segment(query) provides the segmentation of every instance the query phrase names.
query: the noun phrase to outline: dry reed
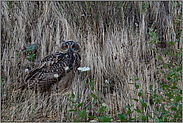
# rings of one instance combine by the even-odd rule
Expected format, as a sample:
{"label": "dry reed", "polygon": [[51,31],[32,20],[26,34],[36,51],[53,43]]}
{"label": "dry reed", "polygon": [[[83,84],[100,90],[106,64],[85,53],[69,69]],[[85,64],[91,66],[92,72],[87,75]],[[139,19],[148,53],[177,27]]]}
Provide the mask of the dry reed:
{"label": "dry reed", "polygon": [[[16,50],[30,46],[32,44],[36,44],[36,61],[40,60],[44,57],[59,50],[60,43],[64,40],[73,40],[79,42],[82,46],[82,62],[81,66],[91,67],[91,71],[86,73],[84,76],[80,73],[76,76],[72,86],[73,93],[81,96],[80,102],[86,102],[88,98],[91,98],[89,94],[90,92],[89,87],[85,83],[90,79],[95,79],[95,93],[102,89],[102,93],[98,96],[103,97],[103,103],[107,104],[110,108],[107,113],[113,118],[117,118],[117,114],[124,113],[124,106],[134,104],[135,107],[140,107],[132,98],[136,98],[137,93],[134,86],[127,84],[135,81],[130,78],[140,78],[136,83],[141,83],[139,90],[147,91],[150,84],[157,88],[160,82],[164,81],[164,76],[159,72],[158,67],[160,63],[157,59],[155,54],[152,48],[155,47],[163,51],[168,47],[174,52],[181,47],[182,37],[179,43],[174,47],[169,47],[168,42],[175,39],[170,33],[171,32],[175,34],[182,28],[181,25],[177,25],[172,22],[182,10],[180,6],[173,10],[173,2],[146,2],[146,12],[142,13],[142,8],[143,2],[46,2],[20,2],[1,2],[1,90],[1,121],[74,121],[74,113],[68,113],[71,104],[68,100],[65,95],[56,95],[53,93],[49,94],[45,93],[41,94],[36,94],[30,90],[25,90],[23,94],[19,95],[12,93],[13,89],[21,85],[25,76],[25,69],[30,67],[30,63],[26,58],[26,53],[17,54]],[[157,34],[161,42],[159,46],[149,45],[149,28],[153,28],[157,30]],[[153,111],[149,103],[146,112]],[[94,114],[99,110],[95,107],[90,113]],[[79,109],[87,109],[84,106]],[[134,113],[132,117],[138,115]],[[109,83],[105,83],[106,79]],[[148,98],[144,97],[148,102]]]}

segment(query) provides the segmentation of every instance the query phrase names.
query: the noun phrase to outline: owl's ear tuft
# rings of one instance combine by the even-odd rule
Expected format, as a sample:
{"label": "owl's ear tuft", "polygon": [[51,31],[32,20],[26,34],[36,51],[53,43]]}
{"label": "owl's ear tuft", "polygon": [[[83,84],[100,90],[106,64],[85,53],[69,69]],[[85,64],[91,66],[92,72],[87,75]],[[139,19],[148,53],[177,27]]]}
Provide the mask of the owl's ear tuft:
{"label": "owl's ear tuft", "polygon": [[62,40],[61,46],[60,44],[62,50],[65,50],[65,47],[64,49],[66,41]]}

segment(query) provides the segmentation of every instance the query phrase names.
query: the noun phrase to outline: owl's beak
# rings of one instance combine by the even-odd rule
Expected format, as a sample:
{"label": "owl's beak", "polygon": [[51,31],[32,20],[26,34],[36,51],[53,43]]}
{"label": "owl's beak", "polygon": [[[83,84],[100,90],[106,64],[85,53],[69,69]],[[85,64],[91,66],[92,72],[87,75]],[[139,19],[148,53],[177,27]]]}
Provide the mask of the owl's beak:
{"label": "owl's beak", "polygon": [[71,49],[69,47],[69,52],[71,52]]}

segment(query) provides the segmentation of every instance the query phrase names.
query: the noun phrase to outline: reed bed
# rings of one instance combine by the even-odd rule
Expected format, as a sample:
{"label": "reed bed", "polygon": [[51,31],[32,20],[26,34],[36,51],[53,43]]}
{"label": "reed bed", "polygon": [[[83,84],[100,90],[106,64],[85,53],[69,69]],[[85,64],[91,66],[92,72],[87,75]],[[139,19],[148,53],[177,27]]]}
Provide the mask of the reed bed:
{"label": "reed bed", "polygon": [[[174,2],[160,2],[155,1],[147,2],[133,2],[129,1],[123,2],[62,2],[50,2],[46,1],[42,2],[1,2],[1,121],[55,121],[59,122],[68,121],[73,121],[78,118],[74,112],[68,112],[74,106],[68,99],[68,95],[74,93],[80,102],[87,102],[88,99],[92,99],[90,89],[91,85],[87,84],[94,79],[95,86],[94,94],[101,90],[98,98],[102,99],[91,111],[84,105],[79,108],[79,110],[87,110],[87,115],[97,115],[100,106],[103,102],[110,108],[105,112],[113,118],[113,121],[117,121],[119,114],[125,113],[124,107],[134,104],[134,107],[142,107],[131,98],[139,98],[135,90],[135,86],[128,83],[141,83],[139,89],[144,92],[149,91],[149,85],[153,85],[154,88],[158,88],[160,83],[166,81],[164,75],[160,73],[159,66],[162,62],[157,59],[156,53],[151,49],[154,48],[163,51],[168,47],[172,52],[176,52],[181,47],[182,37],[181,35],[180,40],[174,47],[167,44],[176,38],[170,34],[177,34],[183,25],[173,23],[172,20],[177,18],[182,10],[181,6],[174,7]],[[36,54],[35,63],[46,56],[59,50],[62,40],[73,40],[78,42],[82,45],[81,59],[82,57],[81,66],[91,67],[91,70],[85,73],[78,72],[72,84],[72,91],[67,92],[67,94],[43,93],[36,93],[31,90],[25,90],[21,95],[13,93],[13,89],[18,87],[22,84],[26,74],[25,69],[31,69],[31,62],[26,59],[28,53],[22,52],[20,48],[24,49],[32,44],[37,44],[34,53]],[[157,29],[156,33],[160,41],[159,45],[149,44],[150,41],[149,28]],[[150,104],[150,99],[142,95],[148,103],[145,113],[153,111],[152,104]],[[138,116],[135,112],[127,117],[134,117]],[[81,121],[90,121],[89,117]],[[168,61],[172,57],[167,57]],[[138,79],[136,82],[132,78]],[[157,94],[162,93],[159,90]]]}

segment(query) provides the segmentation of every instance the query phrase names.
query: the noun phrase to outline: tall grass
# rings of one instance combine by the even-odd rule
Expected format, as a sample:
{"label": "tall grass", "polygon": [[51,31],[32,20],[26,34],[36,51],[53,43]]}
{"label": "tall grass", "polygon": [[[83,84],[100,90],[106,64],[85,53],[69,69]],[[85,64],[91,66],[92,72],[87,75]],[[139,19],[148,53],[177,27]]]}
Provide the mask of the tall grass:
{"label": "tall grass", "polygon": [[[154,88],[159,88],[159,84],[166,81],[164,75],[160,72],[158,67],[161,63],[157,58],[153,48],[163,52],[167,47],[174,53],[182,46],[182,35],[180,35],[180,41],[174,46],[170,46],[169,42],[176,39],[172,34],[177,34],[182,27],[179,23],[173,23],[178,17],[182,11],[182,7],[174,2],[115,2],[56,2],[15,2],[1,2],[1,86],[1,121],[74,121],[75,115],[67,111],[72,107],[66,95],[56,94],[53,91],[51,94],[47,93],[37,94],[30,90],[25,90],[21,96],[11,91],[22,84],[26,74],[24,69],[28,68],[31,69],[30,63],[26,58],[28,53],[20,51],[20,48],[24,49],[32,44],[36,44],[36,48],[33,52],[37,55],[35,61],[41,60],[45,56],[58,51],[62,40],[73,40],[79,42],[82,47],[81,57],[82,57],[81,66],[91,67],[91,71],[84,74],[78,73],[75,77],[72,87],[72,92],[79,97],[80,102],[85,101],[90,98],[88,86],[88,79],[95,81],[95,92],[102,91],[99,95],[102,99],[102,103],[105,103],[110,109],[107,113],[116,121],[118,114],[125,113],[123,106],[134,104],[135,107],[139,107],[135,101],[130,98],[134,98],[137,93],[134,86],[129,85],[133,80],[132,78],[137,79],[136,83],[141,83],[140,90],[149,91],[149,85],[152,84]],[[157,29],[156,33],[159,38],[160,43],[157,45],[150,45],[149,28]],[[155,107],[152,108],[148,98],[142,95],[145,100],[149,102],[146,112],[151,112]],[[98,109],[95,108],[86,115],[97,113]],[[136,117],[137,113],[133,113],[127,117]],[[79,110],[83,110],[87,107],[81,106]],[[172,60],[168,55],[166,60]],[[160,90],[157,94],[161,94]],[[89,119],[85,119],[87,122]]]}

